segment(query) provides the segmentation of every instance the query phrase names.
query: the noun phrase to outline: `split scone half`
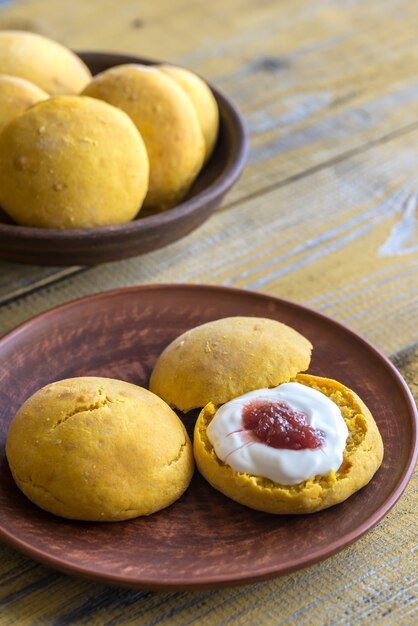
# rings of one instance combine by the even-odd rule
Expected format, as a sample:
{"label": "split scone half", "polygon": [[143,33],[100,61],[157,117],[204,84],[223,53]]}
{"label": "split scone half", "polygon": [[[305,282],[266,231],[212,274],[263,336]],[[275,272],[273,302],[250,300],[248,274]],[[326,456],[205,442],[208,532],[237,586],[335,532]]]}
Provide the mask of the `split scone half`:
{"label": "split scone half", "polygon": [[[342,502],[369,482],[381,464],[383,456],[383,443],[377,426],[368,408],[354,392],[335,380],[304,374],[298,374],[293,381],[321,393],[338,407],[347,428],[347,436],[342,453],[342,461],[337,469],[332,469],[324,474],[315,474],[295,484],[281,484],[263,476],[235,470],[227,461],[233,462],[231,458],[224,462],[218,457],[208,435],[208,428],[215,416],[217,409],[213,403],[208,403],[201,412],[196,423],[194,434],[194,453],[197,466],[201,473],[212,486],[233,500],[254,509],[277,514],[296,514],[316,512]],[[296,457],[302,450],[292,450]],[[314,451],[321,455],[321,449]],[[275,450],[280,454],[281,450]]]}

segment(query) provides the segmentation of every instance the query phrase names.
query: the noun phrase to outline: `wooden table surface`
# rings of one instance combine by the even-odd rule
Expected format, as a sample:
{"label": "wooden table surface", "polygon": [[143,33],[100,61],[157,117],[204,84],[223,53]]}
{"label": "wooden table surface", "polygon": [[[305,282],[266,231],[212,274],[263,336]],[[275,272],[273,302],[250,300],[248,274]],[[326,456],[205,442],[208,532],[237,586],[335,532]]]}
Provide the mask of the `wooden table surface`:
{"label": "wooden table surface", "polygon": [[[126,285],[167,282],[213,283],[257,290],[303,303],[337,319],[366,337],[394,361],[416,394],[418,388],[418,4],[413,0],[315,0],[213,0],[209,2],[185,0],[142,3],[132,0],[74,0],[70,3],[47,0],[1,2],[0,29],[31,29],[77,49],[119,51],[173,61],[197,71],[233,99],[245,117],[252,143],[246,170],[217,213],[190,237],[146,256],[91,268],[43,268],[0,263],[0,335],[37,313],[82,295]],[[272,625],[413,624],[418,618],[416,564],[416,475],[398,504],[378,526],[350,548],[320,564],[276,580],[240,588],[184,593],[155,593],[111,588],[71,578],[42,566],[0,544],[0,621],[1,625],[134,624]]]}

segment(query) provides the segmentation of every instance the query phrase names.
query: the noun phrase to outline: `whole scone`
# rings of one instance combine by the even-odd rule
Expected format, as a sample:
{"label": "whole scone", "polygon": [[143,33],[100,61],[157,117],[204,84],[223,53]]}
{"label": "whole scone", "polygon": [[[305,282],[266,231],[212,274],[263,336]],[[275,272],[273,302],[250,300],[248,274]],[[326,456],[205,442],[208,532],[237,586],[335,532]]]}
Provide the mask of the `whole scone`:
{"label": "whole scone", "polygon": [[0,75],[0,131],[13,119],[22,114],[27,108],[40,101],[47,99],[50,96],[44,91],[29,81],[18,77],[6,75]]}
{"label": "whole scone", "polygon": [[217,139],[219,126],[219,113],[217,103],[209,87],[199,76],[188,70],[177,66],[165,65],[160,65],[158,68],[172,78],[185,92],[189,97],[196,111],[205,142],[205,162],[208,160],[212,153]]}
{"label": "whole scone", "polygon": [[34,33],[23,31],[0,31],[0,73],[21,77],[30,81],[51,95],[76,94],[80,92],[91,79],[91,72],[79,57],[66,47],[48,38]]}
{"label": "whole scone", "polygon": [[332,471],[323,476],[314,476],[296,485],[282,485],[266,478],[236,471],[218,458],[207,435],[206,430],[216,411],[215,405],[211,402],[202,410],[196,423],[194,437],[194,451],[197,467],[201,473],[212,486],[233,500],[254,509],[277,514],[298,514],[315,512],[342,502],[369,482],[379,467],[383,457],[383,443],[377,426],[368,408],[355,393],[337,381],[310,375],[301,374],[295,377],[294,381],[312,388],[326,395],[340,408],[349,432],[343,456],[343,462],[336,472]]}
{"label": "whole scone", "polygon": [[35,227],[63,229],[85,228],[124,223],[134,218],[140,208],[148,188],[149,165],[146,150],[140,134],[128,116],[122,111],[104,102],[91,98],[75,96],[59,96],[36,104],[6,126],[0,135],[0,205],[18,224]]}
{"label": "whole scone", "polygon": [[125,111],[135,123],[144,140],[150,161],[150,174],[149,189],[144,204],[146,209],[164,210],[176,204],[187,192],[202,166],[205,153],[205,145],[196,112],[189,98],[173,80],[156,68],[139,65],[122,65],[107,70],[97,75],[84,90],[83,94],[103,100]]}
{"label": "whole scone", "polygon": [[185,412],[195,408],[202,407],[211,402],[217,405],[222,404],[249,391],[265,387],[273,387],[289,380],[309,367],[312,347],[311,343],[294,329],[284,324],[271,319],[252,317],[229,317],[200,325],[184,333],[167,346],[156,362],[150,381],[150,389],[162,398],[170,405]]}
{"label": "whole scone", "polygon": [[151,514],[170,505],[182,495],[191,480],[194,466],[191,443],[183,425],[176,415],[162,400],[143,388],[118,380],[92,377],[66,379],[49,385],[37,392],[26,401],[12,420],[8,433],[6,445],[7,458],[15,483],[31,501],[47,511],[66,518],[90,521],[118,521]]}

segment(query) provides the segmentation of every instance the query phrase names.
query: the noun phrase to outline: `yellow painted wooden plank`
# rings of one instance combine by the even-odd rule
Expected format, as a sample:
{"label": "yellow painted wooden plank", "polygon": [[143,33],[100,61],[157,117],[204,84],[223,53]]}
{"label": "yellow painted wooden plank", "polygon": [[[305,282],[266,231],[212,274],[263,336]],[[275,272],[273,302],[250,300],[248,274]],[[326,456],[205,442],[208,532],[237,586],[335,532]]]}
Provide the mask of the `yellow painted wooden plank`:
{"label": "yellow painted wooden plank", "polygon": [[[418,122],[415,104],[418,92],[417,65],[414,54],[418,12],[416,3],[403,0],[387,3],[371,0],[365,12],[362,2],[339,3],[298,1],[264,2],[237,0],[228,4],[228,19],[225,19],[224,3],[219,0],[210,3],[192,2],[171,3],[167,1],[141,5],[132,0],[119,1],[117,11],[112,0],[77,1],[64,5],[43,0],[31,0],[11,5],[0,13],[0,27],[23,26],[46,34],[74,47],[119,50],[168,59],[188,65],[213,81],[234,100],[244,113],[252,136],[250,163],[239,187],[230,197],[230,201],[245,197],[327,161],[352,149],[358,149],[370,141]],[[395,10],[397,28],[393,27]]]}
{"label": "yellow painted wooden plank", "polygon": [[[32,28],[78,47],[98,46],[174,58],[205,74],[235,99],[244,111],[252,133],[251,163],[228,203],[237,203],[185,240],[141,258],[95,268],[0,308],[0,333],[49,306],[95,291],[144,282],[213,282],[258,289],[312,305],[360,331],[388,353],[417,339],[417,146],[418,132],[410,132],[416,123],[416,32],[418,7],[412,2],[369,2],[334,3],[233,1],[136,3],[103,1],[56,3],[37,0],[18,3],[0,14],[0,26]],[[412,624],[416,607],[413,603],[416,491],[416,476],[406,493],[383,523],[351,548],[314,568],[250,588],[183,594],[152,594],[107,588],[57,574],[0,545],[0,624],[187,624],[293,624],[315,626],[342,623]],[[404,352],[396,361],[413,389],[418,370],[417,351]],[[0,278],[19,290],[19,270],[3,265]],[[24,281],[50,280],[46,273],[23,269]]]}
{"label": "yellow painted wooden plank", "polygon": [[0,305],[12,299],[16,298],[34,290],[67,277],[75,274],[84,268],[79,267],[73,267],[69,268],[53,267],[47,268],[35,266],[23,266],[18,264],[4,263],[0,263]]}
{"label": "yellow painted wooden plank", "polygon": [[[385,138],[408,132],[418,125],[418,76],[415,50],[418,19],[418,4],[408,1],[382,3],[372,0],[365,12],[360,2],[330,4],[326,2],[252,2],[236,0],[228,4],[228,20],[221,0],[208,3],[171,3],[167,0],[152,4],[123,0],[115,10],[113,0],[74,1],[70,4],[52,3],[48,0],[31,0],[13,4],[0,12],[0,27],[32,29],[79,48],[103,48],[167,58],[186,64],[205,75],[232,97],[244,113],[251,135],[251,149],[249,163],[241,180],[228,197],[224,208],[251,197],[256,197],[289,181],[363,150]],[[54,275],[39,268],[22,269],[23,279],[10,289],[12,295],[23,293],[53,280]],[[9,297],[9,287],[0,286],[0,299]],[[10,272],[6,264],[0,264],[0,275]]]}

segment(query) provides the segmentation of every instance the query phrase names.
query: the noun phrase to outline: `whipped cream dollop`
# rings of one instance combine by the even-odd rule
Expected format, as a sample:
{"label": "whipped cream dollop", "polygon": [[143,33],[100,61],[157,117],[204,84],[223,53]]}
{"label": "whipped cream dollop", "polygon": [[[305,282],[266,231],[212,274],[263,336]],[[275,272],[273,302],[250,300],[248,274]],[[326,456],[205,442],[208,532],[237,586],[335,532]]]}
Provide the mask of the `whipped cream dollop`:
{"label": "whipped cream dollop", "polygon": [[[284,383],[275,388],[255,390],[233,399],[219,408],[207,429],[207,435],[219,459],[236,471],[263,477],[284,485],[294,485],[317,475],[325,475],[332,470],[336,471],[341,465],[347,438],[349,433],[339,407],[321,392],[299,383]],[[321,445],[313,449],[291,449],[273,447],[257,438],[252,431],[245,429],[243,417],[245,408],[254,401],[265,401],[287,405],[293,410],[304,414],[308,427],[321,432]]]}

